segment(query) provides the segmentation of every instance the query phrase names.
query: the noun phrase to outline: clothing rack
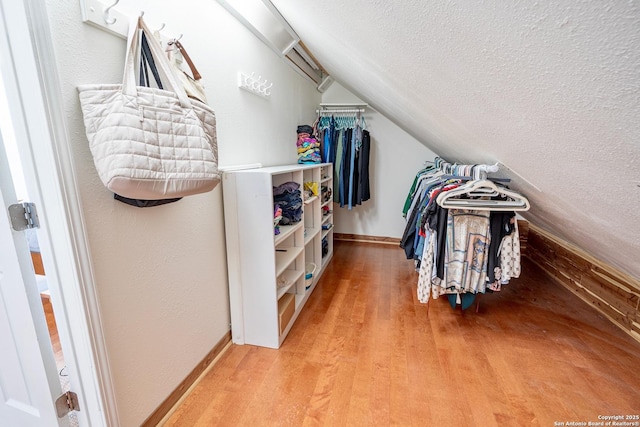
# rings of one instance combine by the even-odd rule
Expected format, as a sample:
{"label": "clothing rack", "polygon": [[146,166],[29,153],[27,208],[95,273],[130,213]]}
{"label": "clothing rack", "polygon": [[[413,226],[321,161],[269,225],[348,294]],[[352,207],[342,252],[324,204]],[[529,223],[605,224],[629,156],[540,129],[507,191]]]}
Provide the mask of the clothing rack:
{"label": "clothing rack", "polygon": [[488,173],[494,173],[499,171],[499,167],[498,163],[493,165],[483,164],[464,164],[450,163],[439,157],[436,157],[433,162],[426,161],[425,164],[431,163],[432,164],[441,171],[446,174],[458,177],[463,177],[467,176],[472,177],[477,180],[483,179],[487,179]]}
{"label": "clothing rack", "polygon": [[324,109],[316,110],[316,113],[323,115],[348,114],[363,113],[366,111],[363,107],[359,109]]}
{"label": "clothing rack", "polygon": [[400,245],[404,249],[408,259],[414,259],[419,273],[417,292],[419,301],[427,304],[427,317],[431,299],[445,294],[454,309],[459,305],[464,309],[474,304],[478,312],[480,296],[488,292],[496,292],[512,278],[520,276],[520,246],[517,225],[514,221],[515,212],[528,210],[530,205],[526,197],[505,187],[496,185],[502,179],[486,177],[491,173],[498,172],[499,164],[452,164],[437,156],[433,161],[427,161],[417,175],[407,197],[403,210],[407,223]]}
{"label": "clothing rack", "polygon": [[[436,200],[439,205],[446,208],[457,208],[478,209],[498,211],[527,211],[530,207],[528,199],[517,192],[510,191],[503,187],[498,187],[492,182],[501,180],[487,178],[488,173],[493,173],[499,170],[498,163],[491,165],[481,164],[465,165],[452,164],[437,156],[432,164],[443,173],[445,177],[467,180],[471,177],[473,181],[457,189],[440,194]],[[463,196],[465,194],[479,196],[495,196],[500,194],[509,199],[505,200],[488,200],[484,197],[480,199],[459,199],[454,196]]]}
{"label": "clothing rack", "polygon": [[355,104],[351,103],[320,103],[320,109],[316,110],[316,114],[322,115],[349,114],[364,113],[369,104],[363,103],[359,103]]}
{"label": "clothing rack", "polygon": [[336,201],[342,207],[346,207],[350,210],[371,198],[369,175],[369,164],[371,145],[370,133],[367,129],[364,113],[367,107],[367,103],[321,103],[317,112],[318,116],[313,126],[321,143],[322,158],[324,162],[334,163],[333,193]]}

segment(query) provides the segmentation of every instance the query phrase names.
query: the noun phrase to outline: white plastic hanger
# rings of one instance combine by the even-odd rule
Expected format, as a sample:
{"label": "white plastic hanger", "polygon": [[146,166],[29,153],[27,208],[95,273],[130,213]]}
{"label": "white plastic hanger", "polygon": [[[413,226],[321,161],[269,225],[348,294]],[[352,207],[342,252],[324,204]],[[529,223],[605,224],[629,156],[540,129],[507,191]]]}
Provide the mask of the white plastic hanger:
{"label": "white plastic hanger", "polygon": [[[436,200],[439,205],[444,208],[459,208],[480,210],[503,211],[526,211],[530,209],[530,204],[527,198],[517,192],[511,191],[505,188],[496,186],[496,184],[489,180],[477,180],[470,182],[455,189],[440,193]],[[469,198],[462,199],[458,197],[463,195],[470,196],[491,197],[499,195],[507,197],[507,200],[493,200],[484,198],[468,199]]]}

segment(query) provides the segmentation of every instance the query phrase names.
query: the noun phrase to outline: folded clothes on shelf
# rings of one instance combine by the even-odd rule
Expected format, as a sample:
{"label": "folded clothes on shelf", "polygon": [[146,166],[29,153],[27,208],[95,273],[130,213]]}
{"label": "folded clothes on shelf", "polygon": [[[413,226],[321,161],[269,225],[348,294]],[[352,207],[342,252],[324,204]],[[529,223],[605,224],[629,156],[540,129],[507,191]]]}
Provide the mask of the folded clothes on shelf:
{"label": "folded clothes on shelf", "polygon": [[279,225],[289,225],[298,222],[302,219],[302,203],[303,205],[302,195],[299,184],[295,182],[287,182],[273,188],[274,212],[277,212],[276,205],[281,211],[281,217],[278,223],[274,225],[274,230],[275,234],[279,234]]}
{"label": "folded clothes on shelf", "polygon": [[320,143],[313,135],[313,127],[306,125],[302,125],[297,127],[297,143],[298,163],[321,163],[320,147]]}

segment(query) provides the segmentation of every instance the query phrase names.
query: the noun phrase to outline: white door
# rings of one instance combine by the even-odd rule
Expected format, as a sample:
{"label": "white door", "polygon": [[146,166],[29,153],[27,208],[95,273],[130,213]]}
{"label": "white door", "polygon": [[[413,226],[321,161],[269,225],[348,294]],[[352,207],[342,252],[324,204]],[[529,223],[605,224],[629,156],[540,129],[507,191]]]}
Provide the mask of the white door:
{"label": "white door", "polygon": [[[41,249],[58,330],[71,389],[77,393],[81,410],[75,414],[79,425],[85,427],[119,426],[117,409],[101,323],[81,209],[71,159],[71,147],[66,133],[64,111],[45,0],[0,0],[0,78],[4,83],[10,120],[29,196],[39,207],[41,227],[38,231],[38,243]],[[0,427],[45,426],[69,425],[66,419],[59,421],[54,412],[52,400],[60,389],[43,312],[35,285],[26,237],[9,229],[5,204],[14,203],[7,165],[0,162],[0,323]]]}
{"label": "white door", "polygon": [[0,237],[0,366],[0,427],[17,427],[68,426],[67,418],[58,419],[55,408],[54,399],[61,394],[61,386],[39,294],[24,232],[14,232],[10,225],[7,206],[16,202],[15,195],[2,140],[0,136]]}

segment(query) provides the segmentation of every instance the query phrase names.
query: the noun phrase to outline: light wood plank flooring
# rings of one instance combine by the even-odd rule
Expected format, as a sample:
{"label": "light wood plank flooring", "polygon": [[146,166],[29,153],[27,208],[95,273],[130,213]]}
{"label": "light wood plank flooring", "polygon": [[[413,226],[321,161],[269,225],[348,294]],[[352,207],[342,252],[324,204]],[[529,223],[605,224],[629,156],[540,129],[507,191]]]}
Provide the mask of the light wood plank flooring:
{"label": "light wood plank flooring", "polygon": [[63,354],[59,337],[55,318],[51,302],[49,297],[41,297],[42,302],[48,329],[52,344],[54,354],[58,371],[61,371],[65,366]]}
{"label": "light wood plank flooring", "polygon": [[598,415],[631,415],[640,413],[640,345],[572,294],[545,278],[533,264],[525,263],[523,277],[513,281],[500,292],[481,297],[480,312],[453,310],[445,298],[431,301],[430,313],[415,297],[416,274],[400,249],[394,246],[336,241],[335,256],[280,350],[233,345],[168,420],[167,426],[552,426],[569,421],[598,421]]}

